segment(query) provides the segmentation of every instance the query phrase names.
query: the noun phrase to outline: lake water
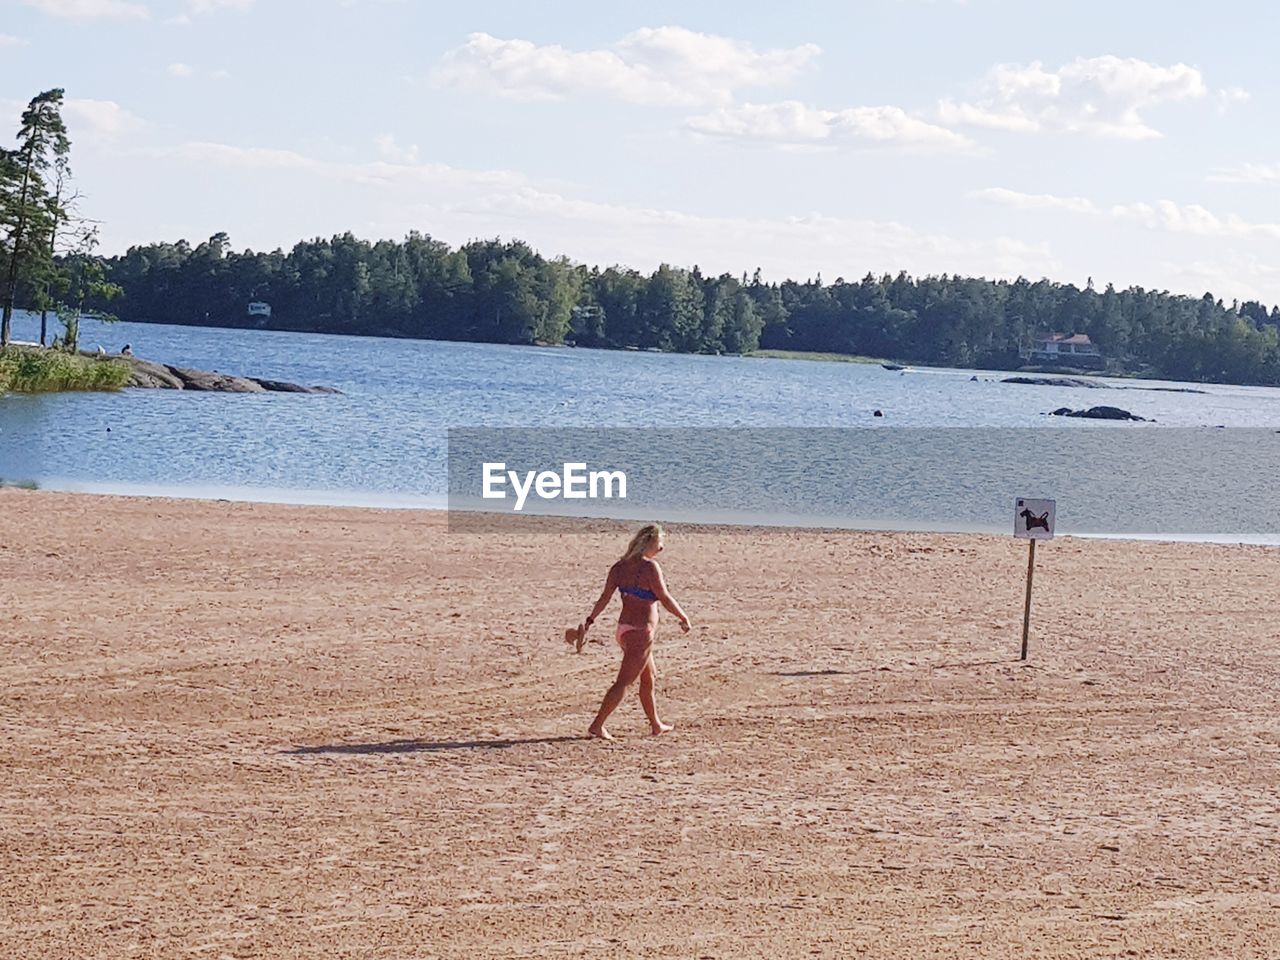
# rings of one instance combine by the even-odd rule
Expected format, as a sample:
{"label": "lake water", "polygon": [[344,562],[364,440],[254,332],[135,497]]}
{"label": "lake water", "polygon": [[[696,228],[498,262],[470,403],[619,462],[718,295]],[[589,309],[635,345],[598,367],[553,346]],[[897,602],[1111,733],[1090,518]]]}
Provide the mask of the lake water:
{"label": "lake water", "polygon": [[[56,489],[392,506],[444,506],[447,491],[447,432],[450,427],[595,428],[857,428],[898,431],[902,448],[935,450],[918,456],[935,472],[971,474],[960,461],[940,463],[933,437],[955,436],[953,428],[982,428],[991,436],[1017,437],[1027,430],[1108,431],[1105,442],[1130,444],[1145,432],[1181,427],[1189,438],[1223,425],[1231,436],[1249,435],[1252,449],[1280,429],[1280,389],[1108,380],[1123,391],[1000,384],[1008,373],[920,368],[901,373],[863,364],[452,343],[119,323],[110,326],[86,321],[81,344],[115,350],[128,341],[138,356],[183,366],[338,387],[343,395],[231,395],[158,390],[0,397],[0,479]],[[956,515],[900,488],[927,483],[907,471],[873,511],[824,496],[822,488],[773,490],[767,503],[736,497],[721,510],[707,491],[683,504],[678,493],[642,505],[651,514],[692,518],[960,529],[1005,529],[1007,504],[1014,493],[1053,495],[1058,489],[986,490],[978,507]],[[1110,496],[1080,480],[1072,489],[1077,510],[1059,508],[1063,530],[1122,533],[1087,503]],[[1111,404],[1155,420],[1156,424],[1116,424],[1045,417],[1049,409]],[[1184,497],[1164,532],[1222,532],[1196,514],[1202,499]],[[1271,462],[1245,463],[1249,501],[1270,500]],[[18,313],[14,339],[36,340],[38,319]],[[1176,460],[1221,460],[1219,453],[1196,454],[1195,440]],[[1194,387],[1204,393],[1166,392],[1135,387]],[[1228,532],[1261,534],[1243,519]],[[1154,471],[1137,469],[1135,484]],[[1027,482],[1049,475],[1030,470]]]}

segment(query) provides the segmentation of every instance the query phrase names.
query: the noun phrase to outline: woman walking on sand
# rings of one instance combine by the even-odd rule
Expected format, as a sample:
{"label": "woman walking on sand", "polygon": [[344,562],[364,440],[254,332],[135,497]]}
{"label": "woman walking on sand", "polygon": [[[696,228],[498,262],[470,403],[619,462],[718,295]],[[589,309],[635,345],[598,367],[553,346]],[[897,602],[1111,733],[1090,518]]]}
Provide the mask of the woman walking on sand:
{"label": "woman walking on sand", "polygon": [[620,703],[630,685],[639,679],[639,699],[655,736],[673,729],[659,719],[654,698],[655,671],[652,650],[660,603],[679,620],[683,631],[689,632],[691,622],[667,590],[656,556],[662,551],[664,534],[660,526],[653,524],[642,528],[635,534],[622,558],[611,567],[603,591],[583,626],[584,633],[609,604],[616,589],[622,594],[622,607],[616,634],[617,642],[624,655],[616,680],[606,693],[599,711],[588,732],[592,736],[604,739],[613,739],[603,725]]}

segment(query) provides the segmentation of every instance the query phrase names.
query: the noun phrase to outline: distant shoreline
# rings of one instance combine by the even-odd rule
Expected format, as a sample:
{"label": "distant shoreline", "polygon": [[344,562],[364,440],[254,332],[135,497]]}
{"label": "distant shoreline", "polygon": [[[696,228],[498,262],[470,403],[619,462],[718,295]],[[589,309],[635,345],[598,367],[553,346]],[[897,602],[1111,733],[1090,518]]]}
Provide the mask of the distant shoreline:
{"label": "distant shoreline", "polygon": [[[924,369],[967,369],[944,364],[831,352],[764,348],[744,353],[711,354],[654,348],[618,347],[537,341],[530,343],[510,343],[487,340],[448,339],[405,336],[392,331],[365,332],[267,327],[236,323],[189,323],[132,319],[124,322],[150,325],[182,327],[210,330],[228,330],[259,333],[294,334],[439,343],[484,345],[536,349],[569,349],[598,350],[614,353],[642,353],[683,356],[717,356],[756,359],[794,360],[872,365],[892,364],[896,366]],[[1103,371],[1066,367],[1049,367],[1033,365],[971,368],[996,373],[1030,373],[1125,379],[1167,380],[1171,382],[1186,382],[1151,373],[1138,371]],[[1224,386],[1245,386],[1279,388],[1276,384],[1205,381]]]}
{"label": "distant shoreline", "polygon": [[854,363],[864,365],[890,364],[906,368],[948,370],[971,369],[975,372],[1057,375],[1091,378],[1142,380],[1280,389],[1280,385],[1268,383],[1207,380],[1187,381],[1150,371],[1087,370],[1076,368],[1038,365],[961,367],[931,362],[831,352],[764,348],[744,353],[711,354],[652,348],[618,347],[539,341],[531,343],[511,343],[488,340],[449,339],[405,336],[390,330],[368,332],[286,328],[274,326],[260,326],[236,322],[218,323],[209,322],[189,323],[167,320],[121,319],[123,323],[219,331],[231,331],[274,334],[294,334],[436,343],[486,345],[529,349],[578,350],[598,350],[610,353],[642,353],[683,356],[730,357],[745,359],[801,360],[808,362]]}
{"label": "distant shoreline", "polygon": [[773,349],[763,349],[740,355],[752,359],[773,359],[819,361],[866,364],[880,364],[893,362],[886,359],[836,353],[816,351],[804,351]]}

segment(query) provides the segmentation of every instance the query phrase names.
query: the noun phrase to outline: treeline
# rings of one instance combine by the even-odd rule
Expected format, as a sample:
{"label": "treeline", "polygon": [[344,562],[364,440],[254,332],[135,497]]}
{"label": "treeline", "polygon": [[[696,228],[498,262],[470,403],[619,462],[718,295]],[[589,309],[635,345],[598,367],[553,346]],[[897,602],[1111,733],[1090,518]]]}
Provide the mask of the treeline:
{"label": "treeline", "polygon": [[995,281],[954,276],[867,275],[858,281],[766,283],[756,276],[713,275],[664,265],[649,275],[621,267],[598,268],[543,257],[521,241],[474,241],[457,248],[414,231],[403,241],[365,242],[350,234],[298,243],[288,252],[235,252],[222,232],[193,247],[183,241],[140,246],[102,261],[108,280],[126,293],[111,306],[126,319],[169,323],[249,326],[248,302],[268,302],[273,312],[267,326],[278,329],[524,344],[539,343],[711,353],[743,353],[764,348],[861,354],[918,363],[1007,368],[1019,365],[1019,351],[1038,335],[1053,332],[1089,334],[1114,369],[1143,371],[1178,379],[1280,384],[1280,311],[1256,302],[1224,304],[1209,294],[1196,298],[1138,288],[1098,290],[1040,280]]}

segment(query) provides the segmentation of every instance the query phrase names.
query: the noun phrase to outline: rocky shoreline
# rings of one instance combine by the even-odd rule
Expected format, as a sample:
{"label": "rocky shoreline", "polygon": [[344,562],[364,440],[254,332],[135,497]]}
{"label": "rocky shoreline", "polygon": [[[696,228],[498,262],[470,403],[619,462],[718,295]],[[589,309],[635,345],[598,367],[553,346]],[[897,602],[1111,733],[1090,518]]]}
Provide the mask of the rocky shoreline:
{"label": "rocky shoreline", "polygon": [[338,389],[328,386],[310,386],[270,379],[225,374],[217,371],[203,371],[154,362],[127,355],[114,355],[110,359],[127,363],[131,368],[131,375],[125,386],[139,388],[172,389],[205,392],[249,393],[279,392],[313,394],[341,394]]}
{"label": "rocky shoreline", "polygon": [[1121,385],[1101,382],[1095,379],[1084,377],[1043,377],[1013,376],[1001,379],[1003,383],[1094,389],[1131,390],[1196,394],[1205,394],[1205,390],[1188,387],[1162,387],[1133,384]]}

